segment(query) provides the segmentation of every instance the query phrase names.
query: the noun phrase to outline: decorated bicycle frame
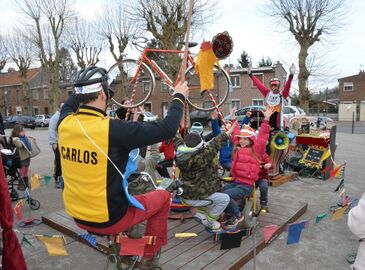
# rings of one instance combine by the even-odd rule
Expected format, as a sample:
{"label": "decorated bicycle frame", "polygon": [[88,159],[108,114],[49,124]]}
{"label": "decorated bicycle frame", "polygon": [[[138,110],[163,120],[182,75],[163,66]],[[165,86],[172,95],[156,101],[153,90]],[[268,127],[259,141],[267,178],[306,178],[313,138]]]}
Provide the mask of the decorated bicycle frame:
{"label": "decorated bicycle frame", "polygon": [[[179,72],[175,81],[173,81],[159,65],[159,64],[148,56],[149,53],[164,54],[184,54],[184,51],[180,50],[169,50],[144,48],[139,60],[128,59],[124,59],[120,62],[113,65],[108,72],[113,82],[118,76],[114,73],[124,71],[128,81],[123,83],[128,83],[129,91],[132,92],[129,99],[130,103],[126,105],[117,101],[118,95],[113,98],[113,101],[116,105],[127,108],[132,108],[144,105],[151,96],[155,88],[155,76],[151,69],[155,72],[161,80],[162,88],[164,83],[169,89],[168,93],[172,95],[176,84],[180,79],[181,72]],[[215,76],[215,89],[210,89],[209,93],[210,99],[203,101],[200,92],[200,83],[199,78],[195,71],[195,62],[190,50],[187,53],[187,68],[185,74],[190,90],[188,102],[191,106],[199,110],[210,111],[222,105],[227,98],[231,87],[231,82],[229,76],[225,70],[216,65],[215,66],[213,71]],[[138,90],[143,93],[146,95],[139,100],[135,100]],[[133,70],[132,74],[127,74],[129,68],[125,67],[127,64],[135,66],[130,69]],[[212,101],[213,96],[219,99],[216,103]],[[146,83],[150,83],[150,86],[143,85],[144,81]],[[203,102],[201,106],[196,104]],[[113,89],[116,93],[118,92]]]}

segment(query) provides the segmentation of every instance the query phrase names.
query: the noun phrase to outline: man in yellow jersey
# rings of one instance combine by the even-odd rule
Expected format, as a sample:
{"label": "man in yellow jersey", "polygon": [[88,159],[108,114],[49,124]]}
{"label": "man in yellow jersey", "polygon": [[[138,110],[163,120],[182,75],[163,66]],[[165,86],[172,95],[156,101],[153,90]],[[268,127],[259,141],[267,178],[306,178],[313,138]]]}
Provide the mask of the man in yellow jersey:
{"label": "man in yellow jersey", "polygon": [[174,137],[182,117],[184,101],[189,92],[186,82],[176,85],[174,97],[167,115],[163,120],[151,122],[134,122],[117,119],[109,119],[106,114],[106,110],[108,102],[113,93],[108,86],[108,75],[105,69],[93,66],[83,69],[78,73],[74,86],[75,93],[69,97],[62,108],[58,127],[60,155],[63,170],[64,184],[63,198],[66,212],[73,217],[79,227],[92,232],[102,234],[115,234],[125,231],[132,226],[147,220],[146,235],[156,236],[156,245],[147,245],[140,265],[140,269],[150,269],[158,265],[157,255],[162,245],[167,245],[167,221],[170,205],[170,194],[163,190],[158,190],[134,197],[129,194],[125,183],[129,170],[129,154],[133,149],[157,143]]}

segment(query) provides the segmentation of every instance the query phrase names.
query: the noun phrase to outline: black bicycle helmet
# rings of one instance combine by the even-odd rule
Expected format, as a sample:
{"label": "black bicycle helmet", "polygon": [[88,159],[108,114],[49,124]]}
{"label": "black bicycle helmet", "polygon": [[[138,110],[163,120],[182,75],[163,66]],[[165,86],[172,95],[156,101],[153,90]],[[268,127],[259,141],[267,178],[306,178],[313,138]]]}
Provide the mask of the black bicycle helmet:
{"label": "black bicycle helmet", "polygon": [[73,84],[76,94],[85,94],[97,92],[101,90],[100,87],[102,87],[104,91],[108,98],[113,96],[113,91],[109,89],[108,84],[108,77],[107,70],[103,68],[94,66],[90,66],[80,70],[77,74],[76,78]]}

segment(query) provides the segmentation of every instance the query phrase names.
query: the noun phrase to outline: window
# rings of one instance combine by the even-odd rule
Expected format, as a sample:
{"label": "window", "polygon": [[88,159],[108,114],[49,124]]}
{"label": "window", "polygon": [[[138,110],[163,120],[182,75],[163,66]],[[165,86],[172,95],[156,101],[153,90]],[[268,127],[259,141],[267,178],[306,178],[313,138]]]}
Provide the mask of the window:
{"label": "window", "polygon": [[255,106],[263,106],[264,104],[264,99],[252,99],[252,105]]}
{"label": "window", "polygon": [[[257,73],[252,75],[255,75],[256,79],[257,77],[261,83],[264,83],[264,74],[262,73]],[[251,79],[251,87],[255,87],[255,86],[252,81]]]}
{"label": "window", "polygon": [[44,98],[45,100],[49,98],[48,94],[48,90],[46,89],[44,89],[43,92]]}
{"label": "window", "polygon": [[67,96],[71,96],[73,93],[73,91],[71,90],[67,90]]}
{"label": "window", "polygon": [[232,108],[235,107],[237,108],[235,109],[239,109],[240,107],[240,100],[232,100],[231,102]]}
{"label": "window", "polygon": [[150,81],[143,81],[143,92],[148,92],[150,90],[151,86],[151,85]]}
{"label": "window", "polygon": [[204,101],[204,108],[209,108],[213,107],[213,102],[211,101]]}
{"label": "window", "polygon": [[240,75],[231,75],[230,77],[232,84],[232,88],[240,88],[241,86],[241,79]]}
{"label": "window", "polygon": [[39,114],[39,108],[35,106],[33,107],[34,113],[35,115]]}
{"label": "window", "polygon": [[353,91],[353,82],[344,82],[344,87],[343,91]]}
{"label": "window", "polygon": [[150,102],[146,102],[144,105],[144,110],[147,112],[151,112],[152,110],[152,103]]}
{"label": "window", "polygon": [[46,107],[44,109],[45,114],[49,114],[49,109],[50,108]]}
{"label": "window", "polygon": [[165,82],[166,81],[161,81],[162,88],[162,92],[167,93],[169,92],[170,88]]}
{"label": "window", "polygon": [[33,90],[32,92],[33,98],[34,100],[38,100],[39,98],[39,92],[37,90]]}

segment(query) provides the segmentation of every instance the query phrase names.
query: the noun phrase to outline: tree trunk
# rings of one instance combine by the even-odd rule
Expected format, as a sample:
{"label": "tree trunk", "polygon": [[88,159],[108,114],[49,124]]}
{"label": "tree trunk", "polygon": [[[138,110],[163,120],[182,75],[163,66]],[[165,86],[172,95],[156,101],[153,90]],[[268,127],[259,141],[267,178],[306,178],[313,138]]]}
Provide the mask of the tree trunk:
{"label": "tree trunk", "polygon": [[304,110],[308,112],[309,108],[309,95],[308,84],[309,72],[306,66],[306,60],[308,56],[308,50],[309,46],[304,44],[300,44],[301,47],[298,55],[299,61],[299,72],[298,76],[299,96],[299,104]]}

